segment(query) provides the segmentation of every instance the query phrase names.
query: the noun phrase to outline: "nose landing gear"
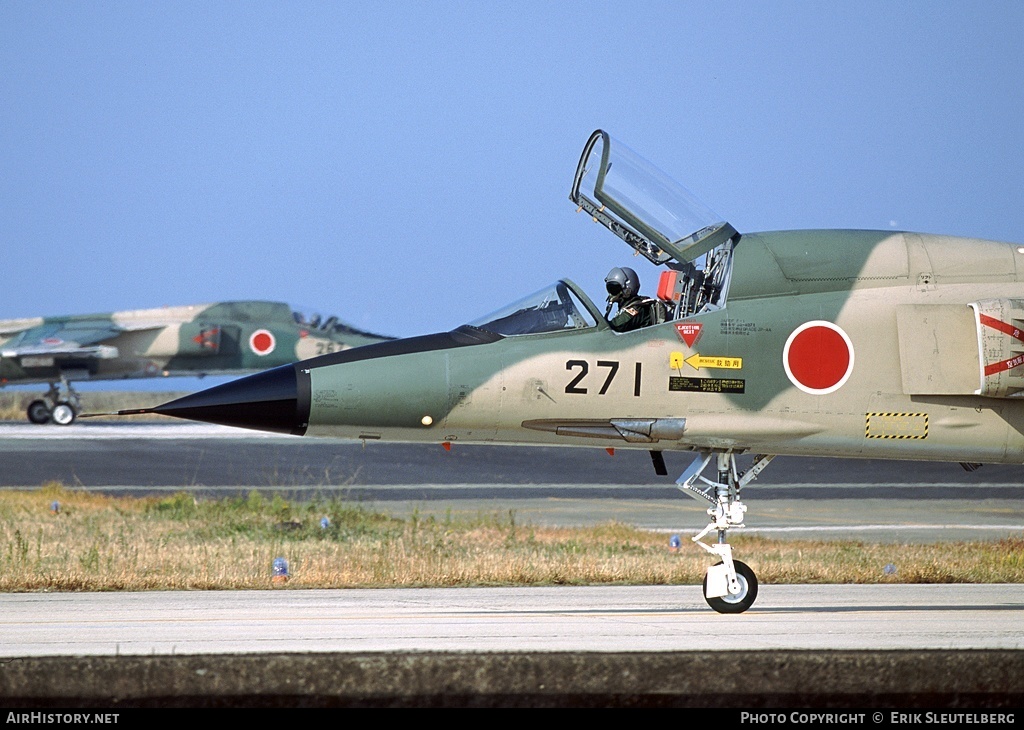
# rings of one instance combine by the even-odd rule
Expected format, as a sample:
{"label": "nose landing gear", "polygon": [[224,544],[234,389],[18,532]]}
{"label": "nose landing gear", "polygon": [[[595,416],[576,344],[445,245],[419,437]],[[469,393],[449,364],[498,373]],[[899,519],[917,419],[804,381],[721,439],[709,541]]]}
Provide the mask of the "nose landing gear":
{"label": "nose landing gear", "polygon": [[[705,599],[711,608],[720,613],[743,613],[755,602],[758,590],[757,578],[752,569],[744,563],[733,560],[731,546],[725,541],[728,529],[743,527],[744,516],[747,508],[740,500],[740,490],[760,473],[775,456],[771,455],[756,456],[754,465],[742,475],[737,472],[735,456],[732,452],[718,451],[706,451],[696,458],[676,482],[680,490],[697,500],[710,505],[707,512],[711,519],[710,524],[691,539],[700,547],[721,561],[707,569],[703,585]],[[713,457],[717,457],[718,481],[712,481],[700,475]],[[718,532],[718,542],[711,544],[703,543],[702,539],[712,531]],[[702,482],[707,486],[697,487],[698,481]]]}

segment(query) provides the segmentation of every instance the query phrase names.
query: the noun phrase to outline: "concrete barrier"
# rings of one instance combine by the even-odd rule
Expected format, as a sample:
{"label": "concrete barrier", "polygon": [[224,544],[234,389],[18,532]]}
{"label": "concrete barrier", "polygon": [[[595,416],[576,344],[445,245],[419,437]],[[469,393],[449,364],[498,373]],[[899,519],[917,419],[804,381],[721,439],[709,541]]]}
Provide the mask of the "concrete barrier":
{"label": "concrete barrier", "polygon": [[0,705],[7,708],[279,707],[541,707],[898,708],[902,707],[1024,708],[1024,651],[1002,650],[921,651],[752,651],[635,653],[523,652],[467,653],[340,653],[138,656],[32,657],[4,660],[0,665]]}

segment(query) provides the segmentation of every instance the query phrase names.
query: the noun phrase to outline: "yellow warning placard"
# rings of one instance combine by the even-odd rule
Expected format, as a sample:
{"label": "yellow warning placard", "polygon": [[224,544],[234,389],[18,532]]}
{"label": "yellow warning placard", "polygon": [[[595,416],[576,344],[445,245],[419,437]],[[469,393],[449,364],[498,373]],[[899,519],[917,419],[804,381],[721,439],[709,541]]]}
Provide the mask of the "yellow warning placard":
{"label": "yellow warning placard", "polygon": [[738,369],[742,369],[742,358],[736,357],[710,356],[706,356],[696,353],[685,360],[686,363],[695,369],[707,368]]}

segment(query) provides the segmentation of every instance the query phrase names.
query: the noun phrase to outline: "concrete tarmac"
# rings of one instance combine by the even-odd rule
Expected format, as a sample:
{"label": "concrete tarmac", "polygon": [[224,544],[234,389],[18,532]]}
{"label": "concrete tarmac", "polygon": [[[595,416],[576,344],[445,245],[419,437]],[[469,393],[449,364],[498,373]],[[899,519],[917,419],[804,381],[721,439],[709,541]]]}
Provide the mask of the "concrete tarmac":
{"label": "concrete tarmac", "polygon": [[762,585],[754,607],[740,615],[715,614],[706,604],[700,586],[589,586],[420,589],[264,590],[234,591],[0,594],[0,657],[106,655],[419,651],[548,651],[621,652],[795,650],[1024,649],[1024,586],[1016,585]]}
{"label": "concrete tarmac", "polygon": [[740,616],[711,613],[697,586],[322,590],[0,595],[0,704],[10,707],[464,707],[719,707],[1020,708],[1024,699],[1024,639],[1019,629],[1024,612],[1024,591],[1020,586],[898,585],[874,586],[764,586],[756,606]]}

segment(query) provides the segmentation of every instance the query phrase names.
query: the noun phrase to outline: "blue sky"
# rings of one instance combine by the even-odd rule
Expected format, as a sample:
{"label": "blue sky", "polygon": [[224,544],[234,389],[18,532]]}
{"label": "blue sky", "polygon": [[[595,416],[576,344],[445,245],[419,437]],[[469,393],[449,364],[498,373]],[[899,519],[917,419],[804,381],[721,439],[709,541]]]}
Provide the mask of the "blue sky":
{"label": "blue sky", "polygon": [[1024,4],[1017,2],[388,2],[3,2],[0,6],[0,239],[4,277],[0,318],[93,312],[247,298],[279,300],[333,314],[366,329],[405,336],[449,329],[567,275],[600,298],[604,274],[614,265],[632,265],[653,286],[652,268],[604,229],[576,213],[567,196],[583,144],[594,129],[603,128],[681,182],[741,232],[816,227],[901,229],[1024,242]]}

